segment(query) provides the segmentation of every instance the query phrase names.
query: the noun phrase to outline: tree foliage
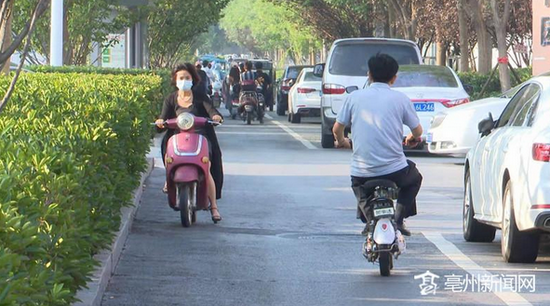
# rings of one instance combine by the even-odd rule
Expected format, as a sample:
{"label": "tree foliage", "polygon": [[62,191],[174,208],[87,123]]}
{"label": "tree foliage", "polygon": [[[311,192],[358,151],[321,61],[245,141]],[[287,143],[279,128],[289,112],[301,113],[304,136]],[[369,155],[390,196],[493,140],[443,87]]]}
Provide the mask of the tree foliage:
{"label": "tree foliage", "polygon": [[157,0],[154,6],[145,8],[147,21],[149,25],[149,38],[148,43],[150,52],[151,66],[157,68],[168,68],[173,66],[177,62],[190,55],[193,43],[199,38],[201,33],[207,32],[210,26],[217,23],[221,17],[222,10],[230,0],[205,0],[199,1],[177,0]]}
{"label": "tree foliage", "polygon": [[[81,65],[86,64],[89,55],[92,51],[94,43],[102,43],[106,41],[109,33],[119,33],[124,31],[125,27],[129,26],[130,22],[126,17],[125,13],[126,9],[120,5],[118,0],[96,0],[92,1],[84,0],[64,0],[64,54],[63,63],[66,65]],[[51,13],[48,9],[38,24],[32,43],[33,49],[49,61],[50,39],[50,19]],[[28,20],[29,13],[39,0],[18,0],[15,4],[15,11],[18,12],[14,17],[14,29],[20,29]],[[40,58],[34,57],[30,61],[36,64],[40,62]]]}
{"label": "tree foliage", "polygon": [[266,53],[271,53],[278,49],[287,50],[286,55],[297,61],[303,60],[309,53],[312,48],[319,49],[321,45],[320,41],[312,32],[310,27],[296,22],[300,19],[292,9],[286,3],[275,3],[262,0],[233,0],[224,11],[225,16],[221,21],[221,26],[225,31],[228,39],[258,55],[262,55]]}

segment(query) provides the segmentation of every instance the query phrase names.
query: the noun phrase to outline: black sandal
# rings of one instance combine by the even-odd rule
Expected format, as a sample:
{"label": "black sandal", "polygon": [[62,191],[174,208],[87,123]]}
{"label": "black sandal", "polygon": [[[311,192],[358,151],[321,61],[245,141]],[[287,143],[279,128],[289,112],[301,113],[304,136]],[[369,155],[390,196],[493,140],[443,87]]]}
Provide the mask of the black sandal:
{"label": "black sandal", "polygon": [[[212,214],[212,220],[216,225],[217,223],[218,222],[222,220],[222,217],[220,216],[213,216]],[[219,210],[216,208],[210,208],[211,214],[214,210],[218,211],[218,215],[219,214]]]}

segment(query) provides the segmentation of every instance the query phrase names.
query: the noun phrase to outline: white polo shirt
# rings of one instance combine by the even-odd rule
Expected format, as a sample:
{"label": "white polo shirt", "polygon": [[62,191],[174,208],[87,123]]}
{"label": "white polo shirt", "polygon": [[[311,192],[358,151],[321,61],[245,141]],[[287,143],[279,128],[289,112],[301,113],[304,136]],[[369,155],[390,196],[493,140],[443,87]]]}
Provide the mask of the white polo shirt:
{"label": "white polo shirt", "polygon": [[353,154],[351,166],[351,175],[357,177],[375,177],[390,174],[403,169],[408,166],[403,150],[403,124],[413,130],[421,124],[412,102],[405,94],[392,90],[388,84],[382,83],[373,83],[370,87],[350,93],[337,117],[337,122],[343,125],[351,126],[351,136],[353,144]]}

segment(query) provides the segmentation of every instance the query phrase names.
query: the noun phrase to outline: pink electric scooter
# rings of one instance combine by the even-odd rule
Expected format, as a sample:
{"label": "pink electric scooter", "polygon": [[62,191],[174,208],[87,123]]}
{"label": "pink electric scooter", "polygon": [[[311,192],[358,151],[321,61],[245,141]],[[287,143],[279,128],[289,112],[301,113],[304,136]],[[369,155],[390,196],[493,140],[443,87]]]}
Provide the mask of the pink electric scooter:
{"label": "pink electric scooter", "polygon": [[209,209],[209,203],[207,195],[207,183],[210,175],[209,166],[210,161],[208,143],[207,139],[203,136],[196,133],[195,129],[209,125],[216,126],[220,124],[206,118],[196,117],[188,113],[182,113],[177,118],[168,120],[164,122],[164,126],[170,129],[177,129],[181,131],[173,136],[168,140],[165,159],[166,167],[166,178],[168,193],[168,198],[169,206],[175,210],[180,212],[181,222],[184,227],[188,227],[192,224],[196,222],[196,211]]}

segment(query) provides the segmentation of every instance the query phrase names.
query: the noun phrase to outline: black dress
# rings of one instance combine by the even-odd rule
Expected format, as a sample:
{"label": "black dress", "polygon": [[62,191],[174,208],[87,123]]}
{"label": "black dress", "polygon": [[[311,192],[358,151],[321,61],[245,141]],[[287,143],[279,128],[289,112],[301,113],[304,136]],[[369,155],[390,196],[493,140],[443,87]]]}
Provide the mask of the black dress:
{"label": "black dress", "polygon": [[[208,97],[204,92],[193,90],[193,102],[191,108],[182,108],[177,102],[178,90],[166,97],[161,114],[159,118],[166,120],[175,118],[180,114],[184,112],[188,112],[198,117],[212,118],[213,116],[217,115],[221,116]],[[223,180],[223,173],[222,154],[213,126],[204,126],[206,127],[196,131],[208,139],[212,156],[210,157],[211,161],[211,174],[216,185],[216,198],[220,199],[222,194]],[[175,132],[175,130],[168,130],[162,141],[161,150],[163,161],[165,157],[167,143],[169,139]]]}

